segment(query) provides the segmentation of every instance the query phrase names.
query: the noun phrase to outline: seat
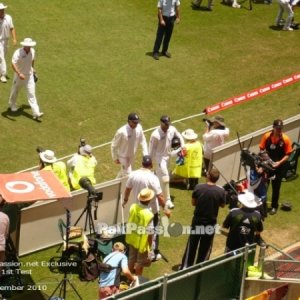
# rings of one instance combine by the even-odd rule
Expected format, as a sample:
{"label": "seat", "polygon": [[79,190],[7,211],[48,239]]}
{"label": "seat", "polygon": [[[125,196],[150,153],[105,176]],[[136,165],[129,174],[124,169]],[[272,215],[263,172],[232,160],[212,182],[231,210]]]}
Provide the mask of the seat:
{"label": "seat", "polygon": [[58,219],[58,226],[61,237],[63,241],[63,250],[68,250],[69,248],[73,248],[77,249],[80,254],[83,250],[87,253],[88,246],[88,242],[86,236],[85,236],[82,228],[80,227],[71,226],[70,229],[68,241],[67,243],[67,238],[66,234],[67,230],[67,226],[66,225],[62,219]]}
{"label": "seat", "polygon": [[297,170],[298,160],[300,153],[300,144],[296,142],[295,141],[292,145],[293,151],[290,156],[287,162],[283,171],[283,181],[295,179],[297,176]]}

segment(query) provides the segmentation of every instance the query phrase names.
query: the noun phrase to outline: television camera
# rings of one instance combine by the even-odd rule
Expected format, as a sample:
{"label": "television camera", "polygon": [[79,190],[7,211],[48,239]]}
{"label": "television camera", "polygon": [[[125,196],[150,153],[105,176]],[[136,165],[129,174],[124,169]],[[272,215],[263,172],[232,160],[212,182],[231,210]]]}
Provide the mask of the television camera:
{"label": "television camera", "polygon": [[259,154],[251,153],[247,148],[246,150],[245,148],[241,150],[241,161],[242,165],[247,166],[248,166],[252,169],[258,168],[262,168],[264,172],[265,172],[269,175],[271,175],[275,170],[273,167],[273,163],[274,163],[270,158],[266,152],[260,152]]}

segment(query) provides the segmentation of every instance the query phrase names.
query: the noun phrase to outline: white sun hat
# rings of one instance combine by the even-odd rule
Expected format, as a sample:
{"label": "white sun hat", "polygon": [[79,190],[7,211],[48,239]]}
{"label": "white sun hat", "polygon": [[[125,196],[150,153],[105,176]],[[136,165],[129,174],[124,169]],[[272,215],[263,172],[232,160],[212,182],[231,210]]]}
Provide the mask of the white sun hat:
{"label": "white sun hat", "polygon": [[21,45],[27,47],[34,47],[36,44],[37,43],[30,38],[26,38],[21,42],[20,43]]}
{"label": "white sun hat", "polygon": [[198,135],[198,134],[195,133],[193,129],[187,129],[183,132],[182,133],[182,137],[183,135],[184,139],[189,140],[193,140],[197,139]]}
{"label": "white sun hat", "polygon": [[256,208],[258,204],[257,203],[255,200],[255,197],[253,193],[249,192],[245,192],[238,195],[238,199],[245,207],[252,208]]}
{"label": "white sun hat", "polygon": [[0,10],[3,10],[7,8],[7,6],[2,3],[0,3]]}
{"label": "white sun hat", "polygon": [[56,160],[55,153],[51,150],[46,150],[40,153],[40,158],[43,162],[52,163],[56,162],[57,158]]}

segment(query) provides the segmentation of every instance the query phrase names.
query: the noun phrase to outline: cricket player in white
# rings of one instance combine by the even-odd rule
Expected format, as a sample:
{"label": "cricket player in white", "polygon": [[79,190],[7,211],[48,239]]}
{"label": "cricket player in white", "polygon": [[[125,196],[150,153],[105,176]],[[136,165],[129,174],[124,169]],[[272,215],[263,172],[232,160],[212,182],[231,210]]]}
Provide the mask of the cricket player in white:
{"label": "cricket player in white", "polygon": [[166,200],[166,204],[169,208],[173,208],[174,204],[172,203],[170,195],[169,186],[170,179],[168,167],[169,167],[169,160],[171,153],[172,138],[176,137],[180,139],[181,147],[184,147],[184,139],[174,126],[170,125],[171,122],[169,116],[162,116],[160,119],[161,123],[159,128],[155,129],[151,135],[149,145],[149,154],[156,163],[156,174],[160,180],[164,196]]}
{"label": "cricket player in white", "polygon": [[0,3],[0,81],[4,83],[8,82],[7,81],[7,67],[5,57],[7,52],[9,39],[10,37],[10,33],[11,33],[13,41],[13,45],[16,45],[17,42],[16,37],[16,33],[11,16],[7,14],[5,14],[5,9],[8,7],[2,3]]}
{"label": "cricket player in white", "polygon": [[35,50],[33,48],[37,43],[30,38],[26,38],[20,43],[24,48],[20,48],[15,51],[12,58],[12,66],[15,73],[13,79],[13,83],[9,100],[9,106],[12,112],[19,110],[16,105],[17,97],[20,90],[25,85],[28,101],[31,107],[34,119],[38,119],[44,115],[40,110],[37,101],[35,92],[34,71]]}

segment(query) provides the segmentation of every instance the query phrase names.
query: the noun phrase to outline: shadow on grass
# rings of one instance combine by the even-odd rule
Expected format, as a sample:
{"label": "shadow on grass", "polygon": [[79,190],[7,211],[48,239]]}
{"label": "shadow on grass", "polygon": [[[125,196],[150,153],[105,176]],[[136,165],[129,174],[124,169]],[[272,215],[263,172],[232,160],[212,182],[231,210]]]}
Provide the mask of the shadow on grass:
{"label": "shadow on grass", "polygon": [[212,12],[212,9],[211,9],[207,7],[194,5],[195,4],[191,4],[192,11],[193,10],[197,11]]}
{"label": "shadow on grass", "polygon": [[14,112],[9,109],[11,108],[7,108],[7,110],[2,112],[1,115],[5,118],[9,119],[11,121],[16,121],[16,118],[22,116],[26,117],[35,121],[36,122],[40,123],[42,121],[39,119],[34,120],[31,114],[30,114],[25,111],[26,109],[30,109],[30,106],[28,105],[23,105],[19,107],[18,111],[16,111]]}

